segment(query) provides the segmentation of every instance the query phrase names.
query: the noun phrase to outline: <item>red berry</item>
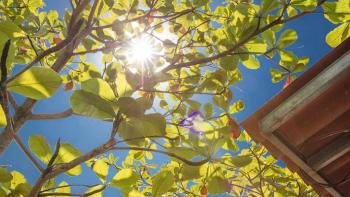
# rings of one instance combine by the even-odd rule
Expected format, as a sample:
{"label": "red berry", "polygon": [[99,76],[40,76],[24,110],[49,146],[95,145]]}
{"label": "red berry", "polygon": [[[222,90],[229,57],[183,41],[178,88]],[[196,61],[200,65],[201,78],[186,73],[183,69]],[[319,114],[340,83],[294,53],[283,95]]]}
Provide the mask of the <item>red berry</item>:
{"label": "red berry", "polygon": [[293,81],[292,77],[290,76],[289,75],[283,87],[283,89],[289,86]]}
{"label": "red berry", "polygon": [[200,192],[202,197],[206,197],[206,196],[208,192],[208,190],[206,186],[204,185],[203,185],[200,190]]}
{"label": "red berry", "polygon": [[19,52],[22,53],[26,53],[28,50],[26,47],[22,46],[19,48]]}
{"label": "red berry", "polygon": [[240,133],[240,128],[236,121],[233,119],[231,117],[228,123],[230,127],[230,135],[233,139],[237,139],[239,137]]}
{"label": "red berry", "polygon": [[57,35],[55,35],[54,39],[53,37],[53,42],[57,45],[62,42],[62,39]]}
{"label": "red berry", "polygon": [[69,91],[67,90],[72,90],[74,86],[74,84],[71,80],[70,82],[66,83],[64,87],[64,90]]}
{"label": "red berry", "polygon": [[153,23],[154,22],[154,18],[152,17],[146,17],[146,21],[145,19],[147,25],[149,25]]}

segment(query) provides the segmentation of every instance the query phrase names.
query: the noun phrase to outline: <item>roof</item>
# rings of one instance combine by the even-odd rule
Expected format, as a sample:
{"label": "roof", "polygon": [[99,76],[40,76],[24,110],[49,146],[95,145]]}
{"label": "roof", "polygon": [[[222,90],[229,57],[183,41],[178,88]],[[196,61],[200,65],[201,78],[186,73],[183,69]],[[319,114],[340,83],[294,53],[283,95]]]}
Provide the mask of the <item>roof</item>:
{"label": "roof", "polygon": [[350,79],[350,37],[336,48],[324,57],[296,80],[243,122],[243,126],[255,141],[263,144],[275,157],[284,161],[291,170],[296,172],[322,196],[346,196],[350,197]]}

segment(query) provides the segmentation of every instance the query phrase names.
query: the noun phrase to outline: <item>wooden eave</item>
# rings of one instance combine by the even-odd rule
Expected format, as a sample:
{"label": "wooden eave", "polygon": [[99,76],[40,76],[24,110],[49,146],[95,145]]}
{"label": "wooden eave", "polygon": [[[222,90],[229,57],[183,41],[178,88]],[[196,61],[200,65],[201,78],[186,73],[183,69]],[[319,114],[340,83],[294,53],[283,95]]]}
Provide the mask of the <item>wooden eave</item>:
{"label": "wooden eave", "polygon": [[273,155],[279,159],[283,160],[291,170],[296,172],[322,196],[350,196],[350,97],[350,39],[348,39],[324,57],[290,85],[274,97],[256,112],[243,122],[243,126],[255,141],[259,142],[266,146]]}

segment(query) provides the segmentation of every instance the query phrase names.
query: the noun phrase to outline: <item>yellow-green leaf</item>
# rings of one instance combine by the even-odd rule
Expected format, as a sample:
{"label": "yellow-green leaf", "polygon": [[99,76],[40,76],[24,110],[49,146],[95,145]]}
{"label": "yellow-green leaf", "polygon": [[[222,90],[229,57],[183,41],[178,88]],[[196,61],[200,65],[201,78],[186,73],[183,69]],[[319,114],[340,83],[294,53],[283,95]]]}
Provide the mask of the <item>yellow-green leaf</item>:
{"label": "yellow-green leaf", "polygon": [[[58,156],[56,160],[55,161],[56,164],[61,163],[67,163],[75,159],[80,156],[81,156],[81,154],[80,150],[79,150],[72,145],[67,143],[63,143],[60,147]],[[72,176],[76,176],[80,175],[82,171],[82,167],[79,165],[67,171],[67,174]]]}
{"label": "yellow-green leaf", "polygon": [[270,73],[272,77],[272,81],[273,83],[277,83],[281,81],[286,75],[287,77],[287,73],[285,72],[283,72],[279,70],[271,68],[270,71]]}
{"label": "yellow-green leaf", "polygon": [[250,57],[246,60],[245,60],[242,62],[244,66],[248,68],[248,69],[252,69],[255,70],[259,68],[260,68],[260,64],[258,60],[255,56],[251,55],[248,56]]}
{"label": "yellow-green leaf", "polygon": [[333,30],[327,34],[326,39],[327,44],[332,47],[336,47],[349,37],[350,37],[350,22],[346,23],[344,23],[337,27]]}
{"label": "yellow-green leaf", "polygon": [[26,182],[26,180],[24,176],[19,172],[14,170],[14,171],[11,172],[12,178],[12,179],[10,183],[10,187],[11,189],[15,189],[18,185]]}
{"label": "yellow-green leaf", "polygon": [[158,197],[162,195],[171,189],[174,183],[174,176],[171,171],[165,170],[167,171],[162,171],[158,173],[153,177],[152,178],[152,196],[154,197]]}
{"label": "yellow-green leaf", "polygon": [[282,33],[280,37],[278,46],[281,48],[285,48],[291,45],[296,41],[298,37],[296,31],[295,31],[291,29],[288,29],[286,30]]}
{"label": "yellow-green leaf", "polygon": [[115,97],[114,93],[112,89],[107,82],[100,78],[91,78],[91,79],[84,81],[81,84],[81,89],[87,92],[89,92],[99,96],[100,97],[104,99],[112,102],[115,101]]}
{"label": "yellow-green leaf", "polygon": [[166,124],[165,117],[160,114],[157,113],[153,114],[148,114],[138,118],[131,117],[123,121],[120,126],[119,131],[120,136],[124,139],[129,139],[145,137],[150,136],[164,136],[166,132],[165,131]]}
{"label": "yellow-green leaf", "polygon": [[73,92],[70,99],[71,106],[74,113],[94,118],[98,119],[109,120],[114,118],[115,117],[115,113],[113,107],[113,106],[110,101],[108,101],[100,97],[99,96],[83,90],[78,90]]}
{"label": "yellow-green leaf", "polygon": [[317,0],[291,0],[290,3],[293,7],[297,8],[303,11],[310,11],[314,10],[317,6]]}
{"label": "yellow-green leaf", "polygon": [[0,106],[0,127],[5,127],[7,124],[6,116],[3,110],[2,106]]}
{"label": "yellow-green leaf", "polygon": [[184,164],[182,168],[182,176],[183,180],[189,180],[196,179],[201,177],[200,171],[200,167],[202,166],[192,166],[185,164]]}
{"label": "yellow-green leaf", "polygon": [[133,169],[127,168],[128,169],[123,169],[117,172],[117,173],[113,178],[110,183],[111,185],[120,189],[127,188],[125,187],[130,187],[131,190],[132,188],[132,186],[135,185],[139,177]]}
{"label": "yellow-green leaf", "polygon": [[252,162],[252,158],[248,155],[244,156],[234,156],[228,159],[228,162],[232,164],[236,167],[242,167],[246,166]]}
{"label": "yellow-green leaf", "polygon": [[50,161],[52,154],[52,150],[50,145],[42,135],[33,135],[29,137],[29,147],[32,152],[42,161],[46,164]]}
{"label": "yellow-green leaf", "polygon": [[15,38],[24,37],[26,35],[24,31],[14,23],[11,21],[8,20],[0,22],[0,31],[4,33],[11,38]]}
{"label": "yellow-green leaf", "polygon": [[93,170],[95,173],[100,179],[103,183],[105,182],[108,174],[109,167],[107,163],[102,160],[97,160],[93,165]]}
{"label": "yellow-green leaf", "polygon": [[11,173],[7,172],[5,168],[1,167],[0,168],[0,182],[7,182],[11,181],[12,177]]}
{"label": "yellow-green leaf", "polygon": [[230,191],[230,186],[228,180],[223,178],[224,177],[217,176],[213,176],[215,177],[211,177],[208,182],[208,193],[211,194],[221,194]]}
{"label": "yellow-green leaf", "polygon": [[25,96],[34,99],[42,99],[50,97],[55,93],[60,86],[62,82],[61,76],[54,71],[50,68],[46,67],[32,67],[8,83],[7,87],[9,90]]}
{"label": "yellow-green leaf", "polygon": [[132,87],[129,83],[126,77],[125,73],[119,72],[117,74],[116,85],[117,83],[117,90],[118,96],[122,97],[123,96],[131,96],[132,92],[133,92],[133,88]]}
{"label": "yellow-green leaf", "polygon": [[55,10],[50,10],[47,15],[47,18],[49,22],[51,25],[52,26],[53,26],[55,21],[57,20],[59,16],[57,11]]}
{"label": "yellow-green leaf", "polygon": [[229,113],[232,114],[240,112],[243,110],[245,106],[242,100],[239,100],[237,101],[229,107]]}

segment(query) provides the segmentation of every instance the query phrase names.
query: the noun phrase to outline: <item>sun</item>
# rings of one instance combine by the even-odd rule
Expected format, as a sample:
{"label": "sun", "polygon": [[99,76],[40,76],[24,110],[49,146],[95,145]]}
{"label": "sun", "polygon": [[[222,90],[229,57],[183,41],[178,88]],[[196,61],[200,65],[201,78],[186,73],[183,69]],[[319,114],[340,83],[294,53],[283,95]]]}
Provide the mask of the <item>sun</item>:
{"label": "sun", "polygon": [[145,66],[152,63],[152,62],[156,56],[157,55],[154,41],[149,37],[144,35],[132,39],[129,43],[128,46],[126,53],[126,56],[129,63],[134,64],[139,64],[143,66]]}

